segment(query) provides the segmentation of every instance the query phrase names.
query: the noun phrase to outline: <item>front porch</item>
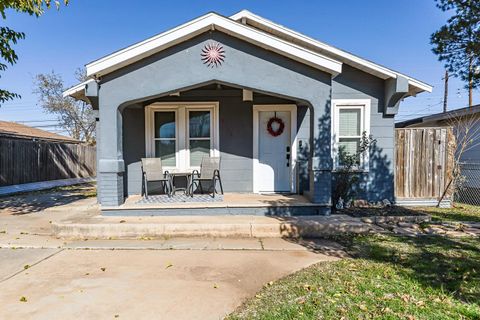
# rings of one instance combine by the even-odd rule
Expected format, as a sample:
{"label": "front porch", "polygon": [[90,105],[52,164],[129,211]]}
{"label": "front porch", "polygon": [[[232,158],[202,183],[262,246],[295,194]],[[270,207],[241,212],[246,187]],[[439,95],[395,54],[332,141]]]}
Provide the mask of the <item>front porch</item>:
{"label": "front porch", "polygon": [[216,195],[215,199],[208,195],[203,195],[195,194],[193,198],[188,197],[181,194],[176,195],[170,198],[162,194],[150,196],[148,203],[141,195],[132,195],[126,198],[125,203],[119,206],[102,206],[102,215],[109,216],[182,216],[209,215],[246,215],[269,216],[294,216],[317,215],[322,213],[321,206],[310,202],[305,196],[297,194],[266,194],[244,193],[227,192],[223,195]]}

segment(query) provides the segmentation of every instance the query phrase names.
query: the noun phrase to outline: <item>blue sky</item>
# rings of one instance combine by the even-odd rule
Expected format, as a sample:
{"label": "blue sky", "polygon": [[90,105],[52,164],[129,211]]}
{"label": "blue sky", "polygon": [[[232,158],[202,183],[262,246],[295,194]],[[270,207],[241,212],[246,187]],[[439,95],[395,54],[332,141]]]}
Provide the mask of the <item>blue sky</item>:
{"label": "blue sky", "polygon": [[[27,121],[29,125],[40,126],[44,129],[61,132],[57,126],[45,127],[55,124],[53,115],[44,114],[38,105],[36,96],[32,92],[34,75],[54,71],[62,75],[67,85],[75,85],[74,70],[97,58],[171,28],[211,11],[228,16],[243,9],[247,9],[266,18],[312,37],[426,82],[434,86],[432,94],[424,93],[414,98],[408,98],[402,104],[397,119],[401,120],[441,111],[443,95],[443,67],[431,50],[428,36],[446,22],[448,15],[436,8],[433,0],[409,0],[395,1],[391,0],[293,1],[270,0],[244,1],[199,1],[195,0],[183,1],[70,0],[70,4],[58,10],[49,10],[40,19],[9,11],[5,24],[13,29],[25,32],[27,37],[15,47],[20,61],[1,76],[0,87],[22,94],[22,98],[9,102],[0,107],[0,120]],[[458,80],[450,79],[449,109],[466,106],[468,99],[467,92]],[[474,97],[474,103],[480,103],[478,89]]]}

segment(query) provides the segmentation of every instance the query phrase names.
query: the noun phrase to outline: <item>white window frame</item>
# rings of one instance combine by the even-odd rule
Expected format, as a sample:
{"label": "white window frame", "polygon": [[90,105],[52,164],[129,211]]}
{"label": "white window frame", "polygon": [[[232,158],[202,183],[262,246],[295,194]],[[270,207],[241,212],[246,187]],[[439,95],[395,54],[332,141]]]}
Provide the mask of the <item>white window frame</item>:
{"label": "white window frame", "polygon": [[[195,140],[210,141],[210,155],[213,156],[212,151],[213,153],[213,147],[212,149],[213,143],[213,115],[214,113],[211,108],[189,108],[187,107],[185,112],[186,118],[185,116],[186,124],[186,147],[185,145],[187,166],[189,168],[194,168],[194,166],[191,166],[190,161],[190,142],[191,140]],[[208,138],[204,137],[200,138],[191,138],[189,129],[190,127],[190,112],[194,111],[192,112],[199,111],[209,111],[210,113],[210,134]]]}
{"label": "white window frame", "polygon": [[[360,139],[364,131],[369,138],[370,134],[371,101],[371,99],[332,99],[332,123],[331,127],[332,133],[332,155],[334,166],[334,170],[342,167],[339,163],[339,141],[341,137],[339,135],[339,114],[341,109],[357,109],[361,110],[361,122]],[[356,169],[359,171],[369,172],[369,152],[367,152],[360,158],[360,166]]]}
{"label": "white window frame", "polygon": [[145,141],[146,157],[155,157],[155,138],[154,113],[160,111],[176,111],[176,167],[166,166],[165,169],[173,172],[178,171],[184,171],[200,168],[197,166],[190,166],[189,147],[189,124],[188,111],[211,111],[210,124],[211,143],[210,146],[210,156],[220,156],[219,141],[219,102],[157,102],[145,107]]}

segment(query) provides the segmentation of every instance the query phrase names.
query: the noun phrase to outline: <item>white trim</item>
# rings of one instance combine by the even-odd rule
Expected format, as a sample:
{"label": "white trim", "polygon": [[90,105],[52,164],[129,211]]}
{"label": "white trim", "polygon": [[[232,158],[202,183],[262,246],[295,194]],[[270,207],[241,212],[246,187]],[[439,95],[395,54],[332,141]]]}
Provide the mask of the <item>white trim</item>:
{"label": "white trim", "polygon": [[156,102],[145,107],[145,143],[146,157],[154,157],[154,122],[153,114],[157,111],[175,111],[176,115],[176,167],[165,167],[169,170],[185,170],[198,169],[198,167],[191,167],[189,164],[189,151],[187,146],[188,140],[188,122],[187,112],[191,110],[211,110],[211,156],[220,156],[219,117],[219,102]]}
{"label": "white trim", "polygon": [[79,93],[83,93],[85,89],[86,84],[90,81],[92,81],[89,79],[65,90],[62,94],[63,97],[74,96]]}
{"label": "white trim", "polygon": [[[370,132],[371,106],[371,99],[332,99],[331,128],[331,149],[332,157],[334,165],[334,169],[338,169],[340,167],[338,163],[338,148],[339,138],[337,134],[339,131],[339,110],[342,108],[359,108],[361,111],[361,122],[362,127],[361,134],[365,131],[368,137],[370,136]],[[366,152],[364,156],[361,160],[361,168],[358,168],[362,171],[369,172],[369,152]]]}
{"label": "white trim", "polygon": [[253,105],[253,193],[259,193],[257,172],[258,174],[259,160],[259,111],[279,111],[290,112],[290,120],[291,126],[290,131],[291,153],[291,159],[290,166],[291,170],[290,177],[290,189],[292,193],[296,193],[296,177],[297,153],[297,105],[283,104],[274,105],[271,104],[267,105]]}
{"label": "white trim", "polygon": [[423,91],[432,92],[432,86],[420,81],[367,60],[309,37],[259,16],[247,10],[243,10],[229,17],[234,20],[241,21],[250,22],[252,26],[259,28],[274,35],[281,36],[286,36],[291,38],[298,43],[306,44],[328,54],[334,55],[334,58],[346,63],[348,62],[360,69],[385,79],[390,78],[396,78],[400,75],[408,79],[409,85],[413,86]]}
{"label": "white trim", "polygon": [[86,65],[87,76],[100,76],[108,73],[120,68],[179,43],[194,37],[208,30],[218,30],[243,40],[250,42],[259,46],[335,75],[341,73],[342,69],[342,63],[334,59],[325,56],[321,54],[278,38],[271,35],[217,14],[215,13],[210,13],[175,28],[111,54]]}

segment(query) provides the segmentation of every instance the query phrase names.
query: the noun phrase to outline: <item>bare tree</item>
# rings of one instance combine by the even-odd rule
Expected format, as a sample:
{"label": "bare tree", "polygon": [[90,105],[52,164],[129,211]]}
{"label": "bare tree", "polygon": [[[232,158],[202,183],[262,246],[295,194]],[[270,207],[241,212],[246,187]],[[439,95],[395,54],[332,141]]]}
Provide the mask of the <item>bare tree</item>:
{"label": "bare tree", "polygon": [[[39,74],[35,77],[34,86],[34,92],[38,97],[38,103],[46,112],[56,116],[61,127],[65,129],[73,138],[84,141],[90,144],[95,144],[95,119],[93,110],[91,106],[85,102],[76,100],[70,97],[63,97],[64,83],[61,76],[52,71],[51,73],[43,74]],[[86,76],[84,70],[78,68],[74,75],[80,82],[84,81]]]}
{"label": "bare tree", "polygon": [[475,148],[480,148],[480,114],[474,112],[470,109],[464,109],[450,114],[446,121],[448,126],[452,127],[455,140],[455,144],[453,158],[453,166],[452,177],[447,186],[439,202],[443,199],[449,189],[454,194],[458,193],[463,187],[465,178],[462,174],[462,163],[466,160],[464,159],[465,153]]}

